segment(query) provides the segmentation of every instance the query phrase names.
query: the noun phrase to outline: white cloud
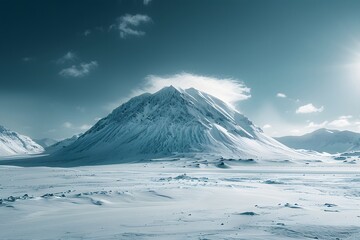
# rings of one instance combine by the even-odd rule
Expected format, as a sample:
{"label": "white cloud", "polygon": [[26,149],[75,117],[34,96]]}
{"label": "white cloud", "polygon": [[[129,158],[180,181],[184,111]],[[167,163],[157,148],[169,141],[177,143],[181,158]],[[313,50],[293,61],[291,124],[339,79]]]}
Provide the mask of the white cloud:
{"label": "white cloud", "polygon": [[62,125],[64,128],[76,130],[86,131],[92,127],[92,125],[86,124],[80,125],[82,126],[77,126],[73,124],[70,122],[64,122]]}
{"label": "white cloud", "polygon": [[143,23],[147,23],[152,21],[150,17],[146,15],[139,14],[133,15],[127,14],[125,15],[120,17],[116,20],[118,21],[116,25],[114,24],[110,26],[110,29],[116,28],[115,29],[119,30],[121,38],[125,38],[130,35],[137,36],[141,36],[145,35],[145,32],[140,30],[136,29],[139,25]]}
{"label": "white cloud", "polygon": [[87,36],[91,34],[91,30],[85,30],[83,34],[85,36]]}
{"label": "white cloud", "polygon": [[63,127],[68,128],[72,128],[73,126],[73,124],[69,122],[65,122],[64,124],[63,122]]}
{"label": "white cloud", "polygon": [[296,113],[301,114],[313,113],[318,112],[322,112],[324,109],[324,107],[322,106],[318,108],[313,105],[311,102],[310,104],[304,105],[299,107],[296,111]]}
{"label": "white cloud", "polygon": [[140,93],[147,92],[153,93],[163,88],[164,87],[172,85],[174,87],[183,89],[194,88],[207,93],[216,97],[228,103],[233,103],[250,98],[250,88],[246,87],[242,82],[234,79],[226,78],[218,78],[214,77],[197,75],[188,73],[183,73],[167,76],[162,76],[150,75],[146,77],[146,81],[144,85],[141,89],[133,91],[135,95],[139,95]]}
{"label": "white cloud", "polygon": [[290,132],[293,134],[297,134],[301,133],[301,131],[297,129],[292,129]]}
{"label": "white cloud", "polygon": [[162,76],[150,75],[146,77],[142,87],[136,89],[132,91],[128,98],[124,98],[112,103],[108,104],[105,108],[110,111],[117,107],[121,104],[125,102],[129,98],[139,95],[146,92],[153,93],[167,86],[171,85],[177,88],[183,89],[194,88],[207,93],[224,101],[230,104],[233,104],[239,101],[245,100],[251,97],[250,92],[250,88],[246,87],[243,82],[234,79],[226,78],[220,78],[205,76],[198,75],[187,73],[178,74],[166,76]]}
{"label": "white cloud", "polygon": [[[279,120],[275,121],[271,118],[272,122],[277,122],[277,126],[280,126],[280,129],[275,126],[272,127],[272,129],[281,132],[280,136],[293,135],[300,135],[315,131],[322,128],[326,128],[332,130],[338,130],[342,131],[345,130],[357,132],[360,132],[360,119],[357,117],[349,115],[345,115],[334,118],[329,120],[325,120],[317,122],[311,120],[307,120],[306,123],[298,125],[293,124],[289,125],[285,122],[279,124]],[[268,120],[270,115],[269,116],[268,112],[266,116]]]}
{"label": "white cloud", "polygon": [[286,98],[287,96],[283,93],[277,93],[277,95],[276,96],[280,98]]}
{"label": "white cloud", "polygon": [[339,119],[350,119],[354,117],[351,115],[343,115],[345,116],[340,116]]}
{"label": "white cloud", "polygon": [[263,127],[263,129],[268,129],[272,127],[270,124],[265,124]]}
{"label": "white cloud", "polygon": [[86,131],[92,127],[93,126],[88,124],[84,124],[80,126],[79,129],[82,130]]}
{"label": "white cloud", "polygon": [[60,75],[64,77],[83,77],[87,75],[94,69],[98,66],[98,63],[96,61],[92,61],[88,63],[82,63],[79,65],[74,65],[68,68],[66,68],[60,71],[59,74]]}
{"label": "white cloud", "polygon": [[149,3],[153,0],[143,0],[143,4],[146,5],[151,4]]}
{"label": "white cloud", "polygon": [[71,51],[68,52],[63,56],[57,60],[58,65],[59,64],[63,64],[67,62],[73,62],[77,57],[75,53]]}
{"label": "white cloud", "polygon": [[332,126],[337,128],[341,128],[346,127],[351,125],[351,124],[348,119],[350,118],[343,118],[339,117],[341,118],[334,120],[328,124],[330,125],[328,126]]}
{"label": "white cloud", "polygon": [[327,128],[339,130],[343,130],[346,129],[351,131],[352,130],[356,130],[356,128],[359,124],[360,126],[360,122],[356,121],[354,122],[350,120],[354,117],[350,115],[346,115],[348,116],[341,116],[334,120],[330,121],[325,121],[321,123],[319,123],[309,122],[307,126],[305,128],[309,129],[314,130],[321,128]]}
{"label": "white cloud", "polygon": [[321,123],[308,122],[310,123],[306,126],[306,128],[317,129],[321,128],[325,128],[328,123],[328,121],[325,121]]}

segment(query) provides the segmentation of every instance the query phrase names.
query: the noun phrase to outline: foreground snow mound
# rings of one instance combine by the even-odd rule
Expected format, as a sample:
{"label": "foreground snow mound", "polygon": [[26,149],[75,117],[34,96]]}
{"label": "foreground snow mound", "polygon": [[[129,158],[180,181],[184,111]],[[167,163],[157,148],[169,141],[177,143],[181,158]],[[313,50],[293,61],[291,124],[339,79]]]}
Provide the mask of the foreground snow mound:
{"label": "foreground snow mound", "polygon": [[297,149],[301,149],[312,150],[320,152],[336,153],[340,153],[360,150],[360,133],[348,131],[331,130],[323,128],[307,134],[300,136],[289,136],[277,138],[277,140],[286,145],[293,148]]}
{"label": "foreground snow mound", "polygon": [[232,107],[220,100],[210,95],[192,88],[183,90],[169,86],[153,94],[146,93],[133,98],[113,111],[110,115],[102,119],[72,144],[56,153],[58,155],[75,157],[101,156],[101,159],[125,159],[133,157],[142,158],[147,158],[187,153],[213,154],[225,157],[266,159],[285,159],[305,157],[266,135],[248,119]]}
{"label": "foreground snow mound", "polygon": [[35,154],[40,153],[44,151],[43,147],[36,143],[30,138],[26,136],[18,134],[18,133],[10,130],[0,125],[0,156],[22,155],[25,154]]}

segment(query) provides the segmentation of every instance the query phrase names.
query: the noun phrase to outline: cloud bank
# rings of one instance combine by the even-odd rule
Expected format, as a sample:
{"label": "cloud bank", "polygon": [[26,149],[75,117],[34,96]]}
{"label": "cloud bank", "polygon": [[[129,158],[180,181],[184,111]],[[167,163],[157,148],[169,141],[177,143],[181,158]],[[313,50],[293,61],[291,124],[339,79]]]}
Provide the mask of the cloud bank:
{"label": "cloud bank", "polygon": [[70,51],[68,52],[63,56],[57,60],[58,65],[59,64],[63,64],[67,62],[73,62],[77,57],[77,56],[74,52]]}
{"label": "cloud bank", "polygon": [[283,93],[277,93],[277,95],[276,96],[280,98],[286,98],[287,96]]}
{"label": "cloud bank", "polygon": [[350,119],[353,117],[350,115],[347,116],[341,116],[337,119],[330,122],[329,125],[330,126],[338,128],[348,127],[349,126],[353,124],[350,121]]}
{"label": "cloud bank", "polygon": [[72,65],[71,67],[63,69],[58,74],[64,77],[83,77],[87,75],[94,69],[98,66],[98,63],[96,61],[92,61],[88,63],[82,63],[78,65]]}
{"label": "cloud bank", "polygon": [[320,123],[316,123],[311,121],[309,121],[308,125],[301,131],[300,132],[304,133],[308,132],[307,129],[313,131],[322,128],[328,128],[332,130],[344,130],[355,131],[359,132],[360,130],[360,123],[358,120],[354,120],[352,115],[347,115],[345,116],[339,116],[338,118],[331,121],[324,121]]}
{"label": "cloud bank", "polygon": [[164,76],[150,75],[146,77],[144,86],[140,89],[134,91],[134,96],[144,92],[148,92],[153,93],[167,86],[171,85],[177,88],[185,89],[192,88],[192,87],[207,93],[216,97],[230,104],[233,104],[239,101],[245,100],[251,97],[250,92],[250,88],[246,87],[243,83],[237,80],[228,78],[220,78],[198,75],[186,73],[177,74],[168,76]]}
{"label": "cloud bank", "polygon": [[77,130],[86,131],[90,129],[93,126],[89,124],[85,124],[78,126],[76,126],[70,122],[66,121],[68,122],[64,122],[62,125],[63,128]]}
{"label": "cloud bank", "polygon": [[104,108],[110,111],[119,106],[130,98],[141,94],[146,92],[153,93],[158,91],[163,88],[171,85],[177,88],[183,89],[194,88],[207,93],[224,101],[231,105],[235,104],[235,103],[240,101],[245,100],[251,97],[250,92],[250,88],[246,87],[244,83],[238,80],[227,78],[219,78],[207,76],[197,75],[189,73],[182,73],[178,74],[166,76],[148,75],[145,80],[141,87],[134,89],[130,95],[126,98],[121,99],[118,101],[109,104]]}
{"label": "cloud bank", "polygon": [[299,107],[296,111],[297,114],[305,114],[318,112],[322,112],[324,109],[324,107],[322,106],[318,108],[316,107],[311,103],[310,104],[304,105]]}
{"label": "cloud bank", "polygon": [[133,15],[127,14],[123,16],[122,16],[117,19],[117,24],[110,25],[110,29],[116,28],[115,29],[119,30],[121,39],[131,35],[134,36],[141,36],[145,35],[145,32],[138,29],[136,28],[140,25],[144,23],[147,23],[152,21],[150,17],[146,15],[138,14]]}

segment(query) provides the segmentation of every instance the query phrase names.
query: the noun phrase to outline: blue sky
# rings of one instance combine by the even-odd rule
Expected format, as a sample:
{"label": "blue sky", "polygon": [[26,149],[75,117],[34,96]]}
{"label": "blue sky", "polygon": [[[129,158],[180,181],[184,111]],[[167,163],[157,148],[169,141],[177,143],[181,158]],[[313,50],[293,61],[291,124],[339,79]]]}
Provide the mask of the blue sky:
{"label": "blue sky", "polygon": [[[2,0],[0,4],[0,124],[35,138],[49,137],[61,139],[86,130],[100,118],[106,116],[112,108],[139,91],[156,89],[159,78],[174,82],[180,76],[186,76],[191,80],[183,82],[187,86],[189,81],[198,82],[202,79],[224,83],[221,94],[230,101],[243,113],[272,136],[301,134],[322,127],[360,131],[360,18],[360,2],[345,0],[260,0],[192,1],[188,0],[116,1],[85,0],[39,1]],[[214,86],[203,83],[199,88]]]}

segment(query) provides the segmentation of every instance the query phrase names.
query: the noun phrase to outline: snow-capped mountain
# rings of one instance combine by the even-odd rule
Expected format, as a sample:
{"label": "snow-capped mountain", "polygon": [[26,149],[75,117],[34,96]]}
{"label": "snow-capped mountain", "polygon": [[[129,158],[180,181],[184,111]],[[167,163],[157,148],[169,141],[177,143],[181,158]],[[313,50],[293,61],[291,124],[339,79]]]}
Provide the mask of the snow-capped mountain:
{"label": "snow-capped mountain", "polygon": [[53,153],[62,149],[63,149],[68,146],[75,142],[82,134],[78,134],[71,137],[55,143],[45,148],[47,154],[48,153]]}
{"label": "snow-capped mountain", "polygon": [[33,154],[40,153],[44,151],[43,147],[36,143],[29,137],[19,134],[18,133],[5,128],[6,127],[0,126],[0,156],[22,155],[23,154]]}
{"label": "snow-capped mountain", "polygon": [[192,88],[183,90],[169,86],[153,94],[146,93],[133,98],[116,109],[106,117],[102,119],[72,144],[56,153],[65,156],[77,157],[86,156],[98,156],[102,159],[120,160],[135,157],[140,159],[154,157],[170,156],[174,154],[193,153],[206,153],[226,157],[268,159],[290,159],[301,155],[266,135],[247,118],[232,107],[220,100],[210,95]]}
{"label": "snow-capped mountain", "polygon": [[331,130],[323,128],[307,134],[300,136],[288,136],[276,138],[280,142],[292,148],[299,149],[313,150],[318,152],[339,153],[350,151],[355,151],[360,150],[360,133],[348,131]]}

